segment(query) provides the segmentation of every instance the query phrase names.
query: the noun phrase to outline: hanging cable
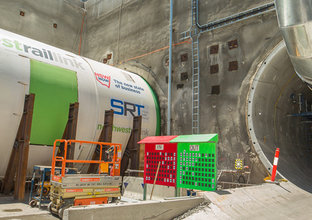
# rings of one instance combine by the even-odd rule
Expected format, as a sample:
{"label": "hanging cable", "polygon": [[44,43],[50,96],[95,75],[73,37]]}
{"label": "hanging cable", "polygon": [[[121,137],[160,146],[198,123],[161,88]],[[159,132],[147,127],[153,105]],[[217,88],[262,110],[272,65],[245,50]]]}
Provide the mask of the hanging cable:
{"label": "hanging cable", "polygon": [[173,29],[172,31],[173,15],[173,0],[170,0],[170,16],[169,29],[170,34],[169,45],[169,62],[168,81],[168,104],[167,109],[168,107],[167,120],[167,135],[170,135],[171,133],[171,95],[171,87],[172,69],[172,35]]}
{"label": "hanging cable", "polygon": [[83,10],[82,21],[81,25],[80,36],[79,46],[78,51],[78,55],[82,54],[81,53],[81,47],[82,41],[83,29],[85,17],[86,12],[84,8]]}

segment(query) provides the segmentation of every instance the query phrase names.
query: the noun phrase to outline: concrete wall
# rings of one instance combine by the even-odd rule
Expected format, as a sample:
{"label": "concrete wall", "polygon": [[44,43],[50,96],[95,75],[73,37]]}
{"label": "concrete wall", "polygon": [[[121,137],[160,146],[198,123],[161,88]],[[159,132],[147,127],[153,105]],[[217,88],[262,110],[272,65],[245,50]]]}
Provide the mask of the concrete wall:
{"label": "concrete wall", "polygon": [[[0,22],[0,28],[49,44],[78,54],[78,47],[80,39],[80,32],[83,12],[82,8],[83,4],[78,0],[55,0],[51,1],[47,0],[2,0],[0,6],[1,17]],[[21,11],[24,12],[24,16],[19,15]],[[57,28],[53,28],[53,24],[57,24]]]}
{"label": "concrete wall", "polygon": [[[201,91],[200,96],[200,133],[219,133],[219,169],[234,169],[234,162],[237,157],[242,158],[252,169],[251,182],[260,182],[266,173],[258,159],[252,151],[252,147],[246,130],[246,99],[250,81],[258,65],[266,55],[281,39],[276,18],[275,12],[271,12],[220,29],[202,34],[200,38],[200,62],[201,70],[200,87]],[[84,23],[82,50],[82,55],[100,61],[107,57],[109,53],[113,54],[109,64],[135,72],[144,77],[156,91],[160,101],[162,121],[162,134],[166,134],[167,108],[167,86],[166,77],[168,73],[167,61],[168,57],[169,31],[169,1],[159,0],[89,0],[86,5],[87,12]],[[0,20],[0,27],[77,53],[82,19],[82,5],[79,1],[49,0],[33,1],[1,0],[0,12],[7,20]],[[173,26],[174,30],[174,41],[176,45],[173,50],[172,114],[172,134],[191,134],[192,105],[191,74],[191,42],[180,42],[180,33],[189,29],[191,22],[191,0],[175,2]],[[243,1],[212,0],[214,1],[200,1],[200,20],[202,24],[270,2],[269,0]],[[228,42],[232,40],[237,40],[239,46],[234,49],[228,49]],[[210,65],[219,64],[219,71],[215,74],[210,74]],[[233,71],[229,71],[229,65],[230,61],[237,61],[238,69]],[[211,45],[218,45],[220,51],[216,54],[209,54]],[[212,88],[215,84],[220,86],[220,95],[212,94]],[[187,53],[187,61],[182,62],[180,57]],[[25,10],[25,17],[18,15],[21,9]],[[186,73],[188,78],[181,80],[181,73]],[[53,28],[54,21],[58,24],[57,29]]]}
{"label": "concrete wall", "polygon": [[[123,179],[123,197],[131,198],[133,199],[142,200],[143,198],[144,191],[143,178],[141,177],[135,177],[125,176]],[[152,197],[153,200],[159,200],[170,197],[174,197],[175,195],[175,189],[174,187],[170,187],[159,185],[155,185]],[[153,184],[147,184],[146,195],[146,199],[149,200],[152,192]]]}
{"label": "concrete wall", "polygon": [[[246,99],[250,80],[255,71],[257,66],[262,60],[267,52],[271,50],[281,39],[275,14],[272,12],[265,15],[260,16],[213,31],[202,34],[199,41],[200,49],[201,84],[200,105],[201,122],[200,133],[211,133],[215,132],[219,134],[219,169],[234,169],[234,162],[237,157],[242,158],[252,170],[251,182],[259,182],[266,173],[252,151],[246,127]],[[163,49],[169,44],[169,1],[149,0],[117,1],[108,9],[103,6],[108,2],[93,0],[87,4],[88,16],[88,22],[87,39],[83,49],[84,55],[100,61],[110,52],[114,54],[113,65],[138,73],[147,79],[156,90],[160,98],[162,111],[162,133],[166,135],[167,89],[166,77],[168,73],[168,67],[166,63],[168,56],[168,49]],[[192,103],[191,78],[191,43],[183,43],[174,47],[173,54],[172,115],[172,134],[191,134]],[[200,23],[204,24],[272,1],[258,1],[249,2],[235,1],[212,1],[206,2],[200,1]],[[180,34],[190,28],[191,20],[190,13],[191,0],[175,3],[173,24],[174,32],[174,44],[181,43]],[[237,61],[239,69],[229,72],[229,65],[230,61]],[[238,45],[237,49],[228,49],[228,42],[232,40],[238,40]],[[219,72],[215,74],[210,74],[210,65],[219,64]],[[211,45],[219,45],[219,50],[218,54],[209,54]],[[212,86],[220,85],[220,95],[212,95]],[[189,60],[181,62],[181,54],[187,54]],[[188,79],[182,80],[180,75],[187,72]]]}

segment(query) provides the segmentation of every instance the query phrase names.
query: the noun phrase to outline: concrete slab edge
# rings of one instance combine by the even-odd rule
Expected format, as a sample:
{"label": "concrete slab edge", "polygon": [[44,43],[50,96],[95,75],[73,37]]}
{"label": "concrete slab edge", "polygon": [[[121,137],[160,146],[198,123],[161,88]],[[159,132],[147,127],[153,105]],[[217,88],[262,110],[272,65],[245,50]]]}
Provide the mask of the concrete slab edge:
{"label": "concrete slab edge", "polygon": [[106,219],[115,220],[119,220],[121,219],[126,220],[155,219],[164,220],[173,218],[180,215],[197,206],[204,201],[204,198],[198,197],[188,197],[190,198],[172,200],[150,201],[142,201],[139,203],[121,203],[117,204],[95,205],[80,207],[72,207],[64,211],[63,220],[70,220],[89,219],[98,220],[103,219],[104,215]]}

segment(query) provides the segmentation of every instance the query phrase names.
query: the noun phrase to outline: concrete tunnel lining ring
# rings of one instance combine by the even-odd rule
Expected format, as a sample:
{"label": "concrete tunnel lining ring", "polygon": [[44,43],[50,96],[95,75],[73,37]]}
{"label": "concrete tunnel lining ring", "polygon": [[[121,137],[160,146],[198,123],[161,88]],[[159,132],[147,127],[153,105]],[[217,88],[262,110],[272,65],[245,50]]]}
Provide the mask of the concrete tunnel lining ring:
{"label": "concrete tunnel lining ring", "polygon": [[[281,41],[281,42],[277,44],[266,58],[265,58],[257,69],[255,74],[252,79],[252,82],[250,86],[246,102],[247,104],[247,128],[250,139],[255,150],[260,160],[266,168],[268,172],[272,169],[273,165],[272,164],[265,155],[258,141],[256,136],[254,127],[252,114],[253,112],[253,100],[258,83],[260,78],[265,71],[264,71],[266,67],[275,56],[275,55],[279,53],[282,48],[283,50],[286,46],[284,41]],[[287,179],[282,174],[277,171],[277,172],[283,179]]]}

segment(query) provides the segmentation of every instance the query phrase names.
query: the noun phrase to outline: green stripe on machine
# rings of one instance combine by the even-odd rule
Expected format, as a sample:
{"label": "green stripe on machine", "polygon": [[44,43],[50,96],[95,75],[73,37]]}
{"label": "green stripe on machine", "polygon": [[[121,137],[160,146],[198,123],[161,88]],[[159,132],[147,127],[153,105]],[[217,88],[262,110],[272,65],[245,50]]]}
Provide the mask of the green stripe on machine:
{"label": "green stripe on machine", "polygon": [[71,103],[78,102],[78,89],[76,72],[42,62],[31,60],[30,63],[30,84],[29,93],[35,93],[35,100],[32,125],[31,132],[30,143],[38,145],[47,145],[52,146],[55,139],[62,138],[63,133],[68,119],[69,104]]}

